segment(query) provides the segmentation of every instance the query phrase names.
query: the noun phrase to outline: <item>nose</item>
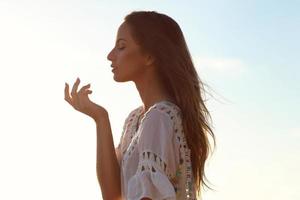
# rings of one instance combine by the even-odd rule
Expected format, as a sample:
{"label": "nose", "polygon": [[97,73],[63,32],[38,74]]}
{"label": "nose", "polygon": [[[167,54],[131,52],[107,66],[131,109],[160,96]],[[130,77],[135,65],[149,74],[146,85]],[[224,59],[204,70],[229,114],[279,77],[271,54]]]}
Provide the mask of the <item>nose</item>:
{"label": "nose", "polygon": [[107,58],[108,60],[112,61],[113,59],[113,49],[108,53]]}

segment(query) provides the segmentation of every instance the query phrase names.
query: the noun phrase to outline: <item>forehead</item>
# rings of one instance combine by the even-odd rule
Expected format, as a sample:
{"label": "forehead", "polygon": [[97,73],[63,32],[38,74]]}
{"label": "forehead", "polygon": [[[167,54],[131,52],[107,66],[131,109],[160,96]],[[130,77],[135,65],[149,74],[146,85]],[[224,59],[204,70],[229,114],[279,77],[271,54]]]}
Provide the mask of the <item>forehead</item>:
{"label": "forehead", "polygon": [[124,40],[118,40],[120,39],[124,39],[128,42],[129,40],[129,42],[133,42],[133,40],[131,36],[130,29],[129,31],[129,27],[125,22],[121,24],[118,29],[117,35],[117,39],[116,43],[117,42],[119,41],[117,40],[122,41]]}

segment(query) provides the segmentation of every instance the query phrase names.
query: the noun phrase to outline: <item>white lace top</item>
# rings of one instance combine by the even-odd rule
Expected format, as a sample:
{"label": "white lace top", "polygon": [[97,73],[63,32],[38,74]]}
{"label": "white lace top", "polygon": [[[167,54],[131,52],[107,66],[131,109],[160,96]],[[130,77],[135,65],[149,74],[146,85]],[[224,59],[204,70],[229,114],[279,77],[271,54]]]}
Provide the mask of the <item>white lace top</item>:
{"label": "white lace top", "polygon": [[180,108],[176,105],[168,101],[160,101],[149,108],[145,113],[137,130],[138,119],[142,114],[143,107],[141,106],[131,111],[124,123],[121,139],[116,151],[121,170],[121,180],[122,196],[124,200],[139,200],[145,196],[154,200],[172,200],[195,199],[195,192],[192,186],[192,172],[190,156],[190,150],[187,146],[186,140],[183,133]]}

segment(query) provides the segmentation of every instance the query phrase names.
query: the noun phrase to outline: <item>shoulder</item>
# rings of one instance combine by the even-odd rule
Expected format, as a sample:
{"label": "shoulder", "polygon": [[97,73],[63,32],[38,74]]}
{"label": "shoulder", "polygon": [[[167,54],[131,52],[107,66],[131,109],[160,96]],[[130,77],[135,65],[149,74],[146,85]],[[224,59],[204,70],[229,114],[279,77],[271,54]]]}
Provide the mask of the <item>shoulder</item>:
{"label": "shoulder", "polygon": [[146,112],[142,121],[150,118],[158,120],[166,120],[175,123],[177,118],[179,118],[181,115],[181,111],[179,107],[175,104],[168,101],[161,101],[163,102],[159,102],[150,107],[148,111]]}
{"label": "shoulder", "polygon": [[138,108],[135,108],[129,112],[129,113],[126,118],[126,123],[128,123],[128,122],[133,120],[136,116],[136,115],[140,113],[138,112],[141,112],[141,107],[136,107]]}

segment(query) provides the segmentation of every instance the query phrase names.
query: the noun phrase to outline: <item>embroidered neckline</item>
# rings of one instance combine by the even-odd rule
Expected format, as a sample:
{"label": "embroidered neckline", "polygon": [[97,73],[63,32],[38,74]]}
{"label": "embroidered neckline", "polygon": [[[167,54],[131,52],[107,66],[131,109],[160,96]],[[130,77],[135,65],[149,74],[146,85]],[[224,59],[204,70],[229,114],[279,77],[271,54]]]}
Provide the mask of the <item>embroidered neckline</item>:
{"label": "embroidered neckline", "polygon": [[[139,130],[138,129],[149,112],[154,108],[161,104],[167,104],[167,105],[175,107],[178,111],[179,110],[181,109],[174,103],[168,100],[162,100],[160,101],[159,101],[155,103],[151,106],[150,106],[146,112],[142,115],[143,107],[143,105],[139,106],[137,109],[137,114],[135,114],[137,118],[137,120],[135,124],[136,128],[135,133]],[[139,124],[139,120],[141,118],[140,122]]]}

